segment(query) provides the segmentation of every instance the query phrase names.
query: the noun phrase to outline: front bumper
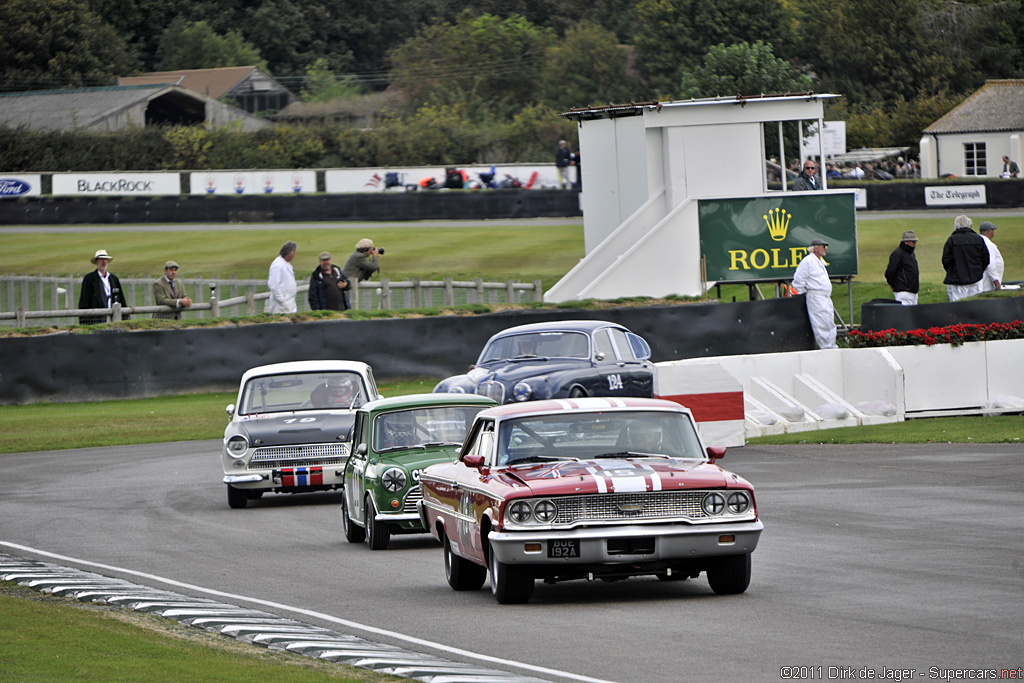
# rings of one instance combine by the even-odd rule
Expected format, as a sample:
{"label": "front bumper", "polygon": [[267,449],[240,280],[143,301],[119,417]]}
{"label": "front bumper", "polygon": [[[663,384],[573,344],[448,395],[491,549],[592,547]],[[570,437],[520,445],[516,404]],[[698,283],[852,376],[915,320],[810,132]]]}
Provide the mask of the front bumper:
{"label": "front bumper", "polygon": [[243,474],[225,473],[222,482],[241,489],[258,489],[279,491],[326,490],[343,488],[344,482],[344,472],[342,468],[332,467],[292,467],[268,470],[250,471]]}
{"label": "front bumper", "polygon": [[[561,531],[491,532],[488,536],[498,560],[506,564],[527,565],[598,565],[602,564],[683,562],[730,555],[749,554],[756,548],[764,524],[759,520],[751,522],[693,525],[627,525],[611,527],[591,527]],[[548,557],[549,541],[569,539],[578,541],[579,557]],[[637,541],[636,545],[645,547],[642,552],[622,552],[620,547],[629,545],[631,540]],[[611,550],[610,545],[617,545],[621,550]]]}

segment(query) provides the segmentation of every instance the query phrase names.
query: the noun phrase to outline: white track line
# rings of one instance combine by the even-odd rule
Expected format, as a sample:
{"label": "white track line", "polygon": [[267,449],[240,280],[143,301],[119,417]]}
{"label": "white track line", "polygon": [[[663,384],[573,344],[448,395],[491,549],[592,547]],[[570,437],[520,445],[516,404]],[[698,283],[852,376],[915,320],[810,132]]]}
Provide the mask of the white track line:
{"label": "white track line", "polygon": [[58,560],[71,562],[97,569],[109,570],[160,582],[166,584],[224,598],[243,601],[296,613],[352,628],[437,650],[482,661],[589,683],[613,683],[612,681],[594,678],[481,654],[375,627],[317,612],[270,601],[214,590],[138,571],[102,564],[65,556],[9,542],[0,541],[0,545]]}

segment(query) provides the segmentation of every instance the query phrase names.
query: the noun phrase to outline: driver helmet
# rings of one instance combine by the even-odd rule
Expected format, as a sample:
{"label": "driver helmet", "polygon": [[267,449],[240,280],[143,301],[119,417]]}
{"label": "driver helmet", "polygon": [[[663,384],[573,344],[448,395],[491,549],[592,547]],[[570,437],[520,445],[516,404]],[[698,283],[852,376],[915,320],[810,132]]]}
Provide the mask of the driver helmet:
{"label": "driver helmet", "polygon": [[359,393],[358,385],[353,377],[349,375],[337,375],[328,378],[326,386],[328,404],[334,406],[350,406]]}
{"label": "driver helmet", "polygon": [[388,415],[384,421],[384,430],[386,439],[390,445],[413,445],[415,442],[415,432],[416,428],[415,417],[410,411],[402,411]]}
{"label": "driver helmet", "polygon": [[663,431],[661,426],[647,422],[640,422],[629,427],[630,446],[631,450],[647,453],[660,453],[662,449],[663,435]]}

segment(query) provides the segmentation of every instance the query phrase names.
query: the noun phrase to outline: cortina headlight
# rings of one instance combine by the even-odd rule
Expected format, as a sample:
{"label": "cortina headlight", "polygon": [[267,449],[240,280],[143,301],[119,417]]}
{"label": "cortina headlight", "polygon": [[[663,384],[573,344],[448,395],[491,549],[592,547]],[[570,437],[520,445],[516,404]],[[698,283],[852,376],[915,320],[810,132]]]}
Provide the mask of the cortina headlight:
{"label": "cortina headlight", "polygon": [[382,474],[381,481],[383,486],[389,493],[396,493],[402,490],[405,486],[407,482],[407,477],[404,471],[398,468],[389,468]]}
{"label": "cortina headlight", "polygon": [[445,390],[449,393],[464,394],[466,390],[461,386],[455,385]]}
{"label": "cortina headlight", "polygon": [[727,505],[730,513],[735,514],[741,514],[747,511],[750,505],[750,501],[747,495],[741,492],[733,492],[727,496]]}
{"label": "cortina headlight", "polygon": [[725,496],[716,492],[706,494],[702,502],[702,507],[705,513],[711,516],[717,516],[723,514],[725,510],[726,502]]}
{"label": "cortina headlight", "polygon": [[555,504],[548,500],[541,500],[534,505],[534,513],[538,521],[546,523],[554,522],[557,512],[557,508]]}
{"label": "cortina headlight", "polygon": [[527,382],[523,381],[514,385],[513,390],[513,397],[515,401],[529,401],[533,394],[532,388]]}
{"label": "cortina headlight", "polygon": [[508,515],[510,520],[516,523],[521,524],[528,522],[532,515],[531,505],[525,501],[516,501],[511,504],[508,509]]}
{"label": "cortina headlight", "polygon": [[247,440],[244,436],[236,435],[229,438],[226,445],[227,451],[230,457],[235,458],[241,458],[246,454],[249,445]]}

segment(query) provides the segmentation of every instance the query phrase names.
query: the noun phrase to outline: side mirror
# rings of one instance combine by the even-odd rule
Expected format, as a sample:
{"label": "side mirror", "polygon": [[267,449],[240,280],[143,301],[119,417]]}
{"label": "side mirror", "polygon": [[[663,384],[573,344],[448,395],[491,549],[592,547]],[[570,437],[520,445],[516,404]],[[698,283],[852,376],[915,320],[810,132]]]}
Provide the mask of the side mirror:
{"label": "side mirror", "polygon": [[361,456],[367,456],[368,450],[366,443],[361,443],[356,446],[354,453]]}
{"label": "side mirror", "polygon": [[484,462],[484,456],[480,455],[468,455],[463,458],[463,463],[468,467],[474,468],[479,470],[483,466]]}
{"label": "side mirror", "polygon": [[595,355],[595,360],[599,362],[604,360],[606,356],[605,356],[604,352],[598,351]]}
{"label": "side mirror", "polygon": [[229,417],[229,418],[233,417],[235,410],[235,404],[230,404],[226,406],[226,412]]}
{"label": "side mirror", "polygon": [[708,446],[707,449],[707,453],[710,459],[710,463],[714,463],[719,459],[724,458],[726,451],[726,447],[720,446]]}

